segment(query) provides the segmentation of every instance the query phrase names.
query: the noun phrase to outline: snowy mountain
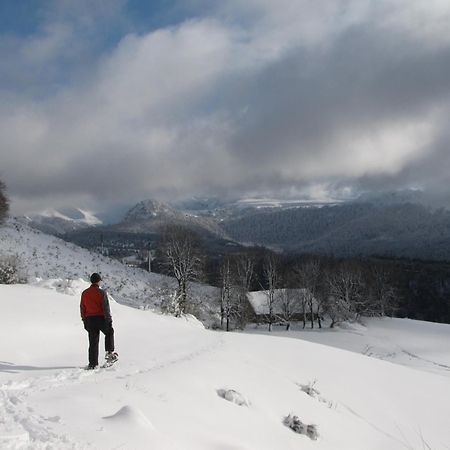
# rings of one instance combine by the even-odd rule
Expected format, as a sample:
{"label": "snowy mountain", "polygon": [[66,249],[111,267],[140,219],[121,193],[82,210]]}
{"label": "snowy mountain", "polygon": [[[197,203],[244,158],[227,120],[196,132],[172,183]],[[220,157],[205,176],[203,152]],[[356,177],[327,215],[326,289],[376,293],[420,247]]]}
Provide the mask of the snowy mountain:
{"label": "snowy mountain", "polygon": [[169,225],[181,225],[192,229],[202,234],[207,234],[220,239],[227,238],[226,234],[214,219],[197,215],[193,213],[176,209],[167,204],[150,199],[150,200],[141,201],[129,210],[122,221],[115,225],[108,227],[108,230],[142,233],[155,232],[160,232],[162,227]]}
{"label": "snowy mountain", "polygon": [[42,213],[29,216],[26,217],[28,224],[32,227],[40,230],[46,233],[56,235],[62,235],[69,232],[95,226],[102,224],[102,221],[99,219],[91,212],[76,208],[77,209],[68,209],[62,212],[52,209],[44,211]]}
{"label": "snowy mountain", "polygon": [[156,219],[154,218],[167,219],[179,219],[181,213],[167,204],[154,200],[149,200],[141,201],[131,208],[126,214],[123,220],[125,222],[133,222],[148,221]]}
{"label": "snowy mountain", "polygon": [[[0,329],[4,338],[0,339],[0,448],[4,450],[33,449],[222,450],[363,450],[448,449],[450,430],[448,426],[450,385],[449,381],[450,353],[447,346],[432,347],[428,338],[431,332],[447,343],[450,337],[450,326],[383,320],[375,329],[384,336],[384,351],[401,348],[415,361],[416,357],[436,363],[437,374],[397,364],[395,357],[388,358],[390,362],[300,339],[250,334],[213,332],[204,329],[197,323],[131,308],[112,302],[117,351],[120,359],[112,368],[87,371],[81,369],[87,359],[87,337],[78,316],[79,290],[69,295],[29,285],[5,286],[0,287]],[[367,349],[379,344],[373,328],[361,327],[350,332],[308,333],[323,336],[322,344],[335,341],[365,343]],[[284,424],[289,424],[304,434],[295,433]]]}

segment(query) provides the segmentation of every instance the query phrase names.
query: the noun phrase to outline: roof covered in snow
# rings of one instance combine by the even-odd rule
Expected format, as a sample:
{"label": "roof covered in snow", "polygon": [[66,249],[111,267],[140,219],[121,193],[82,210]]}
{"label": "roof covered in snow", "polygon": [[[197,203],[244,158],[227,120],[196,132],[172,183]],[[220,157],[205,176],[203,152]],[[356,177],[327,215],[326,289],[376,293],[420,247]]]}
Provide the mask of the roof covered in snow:
{"label": "roof covered in snow", "polygon": [[[274,314],[280,314],[283,312],[285,305],[289,304],[290,311],[300,313],[302,310],[302,304],[308,292],[307,289],[286,289],[276,289],[274,299]],[[248,299],[256,315],[264,315],[269,313],[269,291],[254,291],[247,294]],[[313,300],[314,309],[317,303]]]}

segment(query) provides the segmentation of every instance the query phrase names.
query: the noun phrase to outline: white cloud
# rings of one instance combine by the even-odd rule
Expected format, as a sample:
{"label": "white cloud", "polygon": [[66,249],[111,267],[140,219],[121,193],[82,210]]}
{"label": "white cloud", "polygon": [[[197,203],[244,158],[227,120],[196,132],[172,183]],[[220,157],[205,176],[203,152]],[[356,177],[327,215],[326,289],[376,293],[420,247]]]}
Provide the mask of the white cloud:
{"label": "white cloud", "polygon": [[[444,79],[438,79],[432,90],[426,75],[408,69],[422,66],[413,51],[425,34],[428,40],[416,53],[426,57],[431,71],[446,70],[446,44],[440,14],[450,9],[436,0],[430,11],[416,1],[408,3],[383,0],[375,5],[368,0],[279,2],[250,0],[246,2],[230,1],[208,15],[145,34],[128,33],[117,45],[83,68],[82,75],[46,91],[44,96],[29,95],[26,91],[0,95],[7,101],[0,110],[1,174],[10,189],[18,211],[40,201],[48,207],[68,204],[97,210],[100,203],[131,202],[150,195],[290,189],[295,184],[325,197],[323,186],[340,179],[351,181],[363,176],[393,176],[434,151],[434,142],[441,131],[443,111],[435,112],[448,93]],[[31,67],[58,66],[76,39],[81,27],[94,28],[90,20],[78,19],[75,26],[70,20],[74,10],[63,10],[35,36],[17,44],[22,49],[14,66],[19,71]],[[391,36],[397,40],[394,52],[385,45]],[[84,54],[86,40],[82,39],[76,54]],[[40,85],[46,86],[46,79],[37,75]],[[106,3],[98,1],[100,12]]]}

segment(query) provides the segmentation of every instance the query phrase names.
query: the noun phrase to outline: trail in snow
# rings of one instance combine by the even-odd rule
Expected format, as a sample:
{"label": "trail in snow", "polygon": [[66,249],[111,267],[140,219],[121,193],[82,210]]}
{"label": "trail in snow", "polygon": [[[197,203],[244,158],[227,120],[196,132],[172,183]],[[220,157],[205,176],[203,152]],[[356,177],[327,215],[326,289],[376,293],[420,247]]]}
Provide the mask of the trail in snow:
{"label": "trail in snow", "polygon": [[[52,431],[54,424],[60,424],[61,420],[59,416],[46,417],[28,405],[27,399],[32,398],[37,392],[41,394],[49,390],[60,390],[71,389],[74,385],[108,383],[115,379],[120,380],[126,380],[138,375],[143,375],[189,361],[218,349],[223,343],[223,337],[218,333],[214,342],[199,346],[195,349],[147,366],[139,361],[131,362],[129,368],[126,362],[119,362],[110,368],[87,371],[77,367],[45,367],[18,365],[8,362],[0,362],[0,372],[11,374],[20,374],[26,372],[31,374],[17,382],[10,380],[0,385],[1,400],[0,405],[0,436],[0,448],[5,450],[28,449],[71,449],[88,448],[88,443],[78,444],[74,442],[66,435]],[[132,421],[137,417],[141,417],[140,421],[144,420],[142,413],[130,412],[130,407],[125,406],[123,412],[115,417],[127,416],[126,422]],[[133,389],[145,392],[145,388],[133,384]],[[42,371],[51,373],[42,374]]]}

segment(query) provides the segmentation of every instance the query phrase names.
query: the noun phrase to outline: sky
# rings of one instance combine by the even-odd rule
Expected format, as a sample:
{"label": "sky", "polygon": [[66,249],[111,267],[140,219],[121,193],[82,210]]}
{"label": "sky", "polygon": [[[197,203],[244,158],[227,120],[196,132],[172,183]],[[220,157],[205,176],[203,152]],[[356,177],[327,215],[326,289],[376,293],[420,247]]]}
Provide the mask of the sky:
{"label": "sky", "polygon": [[7,186],[13,214],[31,213],[50,208],[79,207],[93,211],[103,211],[149,198],[168,200],[191,196],[219,196],[227,198],[246,196],[325,199],[353,196],[360,192],[417,188],[446,195],[450,179],[450,132],[448,128],[450,101],[450,4],[447,0],[230,0],[226,2],[201,0],[1,0],[0,13],[0,178]]}

